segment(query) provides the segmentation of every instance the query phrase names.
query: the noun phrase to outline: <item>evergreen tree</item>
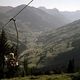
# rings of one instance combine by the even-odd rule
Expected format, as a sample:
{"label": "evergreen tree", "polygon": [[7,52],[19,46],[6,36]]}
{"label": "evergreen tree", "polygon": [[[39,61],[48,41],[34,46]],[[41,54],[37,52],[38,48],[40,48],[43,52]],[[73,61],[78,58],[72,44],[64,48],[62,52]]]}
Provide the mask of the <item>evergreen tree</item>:
{"label": "evergreen tree", "polygon": [[23,62],[24,66],[24,70],[26,75],[28,74],[28,62],[27,58],[24,57],[24,64]]}
{"label": "evergreen tree", "polygon": [[70,60],[69,61],[69,62],[67,70],[68,73],[74,73],[74,59]]}
{"label": "evergreen tree", "polygon": [[4,56],[6,52],[5,52],[7,48],[5,47],[7,47],[6,42],[7,42],[7,38],[6,38],[4,30],[2,30],[0,37],[0,78],[3,77],[4,73],[3,75],[4,65]]}

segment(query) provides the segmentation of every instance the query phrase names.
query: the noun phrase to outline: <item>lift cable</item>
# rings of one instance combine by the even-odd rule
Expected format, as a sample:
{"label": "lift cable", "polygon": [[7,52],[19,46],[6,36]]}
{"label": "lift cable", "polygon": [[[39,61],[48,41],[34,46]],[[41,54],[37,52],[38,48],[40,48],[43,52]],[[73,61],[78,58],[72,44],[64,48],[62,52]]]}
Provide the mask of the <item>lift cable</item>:
{"label": "lift cable", "polygon": [[9,20],[7,23],[2,26],[2,28],[3,28],[9,24],[9,22],[10,22],[15,18],[27,7],[28,7],[29,4],[33,2],[33,0],[32,0],[24,7],[14,16],[10,19]]}

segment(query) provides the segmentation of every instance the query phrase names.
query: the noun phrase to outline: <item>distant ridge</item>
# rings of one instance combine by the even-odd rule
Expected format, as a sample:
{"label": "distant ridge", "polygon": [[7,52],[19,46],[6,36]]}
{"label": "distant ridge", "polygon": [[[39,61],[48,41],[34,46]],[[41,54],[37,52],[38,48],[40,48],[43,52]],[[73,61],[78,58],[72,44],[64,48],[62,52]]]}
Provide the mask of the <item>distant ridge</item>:
{"label": "distant ridge", "polygon": [[10,6],[0,6],[0,12],[3,13],[4,13],[14,8]]}

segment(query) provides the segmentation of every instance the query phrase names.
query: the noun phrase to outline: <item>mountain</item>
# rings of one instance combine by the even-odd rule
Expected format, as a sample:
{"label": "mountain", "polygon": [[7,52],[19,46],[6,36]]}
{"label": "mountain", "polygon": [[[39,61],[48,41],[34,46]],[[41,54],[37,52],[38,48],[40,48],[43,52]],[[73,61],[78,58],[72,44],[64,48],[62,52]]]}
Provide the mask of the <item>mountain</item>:
{"label": "mountain", "polygon": [[8,6],[0,6],[0,12],[3,13],[4,13],[12,9],[14,7]]}
{"label": "mountain", "polygon": [[71,20],[66,17],[66,16],[61,13],[61,11],[60,11],[56,8],[51,9],[47,9],[44,7],[39,7],[39,9],[40,9],[55,17],[55,15],[57,19],[62,21],[60,22],[64,25],[65,22],[65,25],[71,22]]}
{"label": "mountain", "polygon": [[71,11],[73,12],[65,11],[61,12],[62,14],[63,15],[70,20],[73,21],[80,19],[80,10],[76,10],[78,11]]}
{"label": "mountain", "polygon": [[61,27],[55,30],[55,31],[53,30],[48,32],[42,33],[41,37],[40,35],[37,41],[38,45],[42,44],[42,46],[43,52],[36,57],[39,58],[38,63],[39,61],[38,66],[42,66],[42,69],[47,70],[57,70],[55,69],[62,71],[67,71],[67,67],[70,59],[71,60],[74,59],[75,63],[75,70],[80,67],[80,20],[78,20],[76,21],[71,23],[66,25],[66,26]]}
{"label": "mountain", "polygon": [[[57,41],[59,38],[61,38],[60,40],[62,40],[63,37],[65,40],[67,37],[71,37],[73,35],[80,32],[75,30],[79,30],[80,20],[78,20],[73,22],[72,23],[68,24],[67,25],[56,29],[56,30],[52,30],[44,33],[44,34],[42,33],[42,36],[40,38],[40,40],[46,44],[46,41],[47,41],[47,43],[51,42],[51,41],[49,41],[48,39],[51,39],[53,43],[53,40]],[[75,31],[74,33],[73,31]],[[52,39],[54,39],[52,40]],[[45,41],[45,40],[47,40]]]}
{"label": "mountain", "polygon": [[65,22],[67,18],[69,24],[70,21],[71,22],[75,21],[79,19],[80,19],[80,10],[72,11],[60,11],[56,8],[51,9],[47,9],[44,7],[40,7],[38,8],[52,15],[57,16],[59,17],[57,18],[60,18],[64,20]]}
{"label": "mountain", "polygon": [[40,7],[38,8],[48,13],[53,15],[60,14],[61,15],[59,10],[57,8],[49,9],[48,9],[44,7]]}
{"label": "mountain", "polygon": [[[57,17],[59,16],[55,16],[51,15],[40,9],[28,6],[28,7],[19,14],[19,16],[17,16],[17,20],[20,21],[29,27],[31,30],[36,31],[42,31],[50,29],[59,27],[63,25],[65,25],[68,20],[65,19],[65,22],[63,19],[59,18]],[[25,5],[22,5],[18,6],[7,12],[8,16],[12,17],[13,16],[21,10]]]}

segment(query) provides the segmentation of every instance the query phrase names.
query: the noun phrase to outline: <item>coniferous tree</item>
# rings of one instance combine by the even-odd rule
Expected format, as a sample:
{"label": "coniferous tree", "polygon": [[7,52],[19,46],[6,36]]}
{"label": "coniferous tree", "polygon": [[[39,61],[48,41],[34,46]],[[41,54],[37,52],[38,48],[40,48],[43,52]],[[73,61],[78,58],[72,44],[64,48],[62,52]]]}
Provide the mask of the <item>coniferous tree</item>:
{"label": "coniferous tree", "polygon": [[24,64],[23,62],[24,66],[24,70],[26,75],[28,74],[28,62],[27,58],[24,57]]}
{"label": "coniferous tree", "polygon": [[69,61],[69,62],[67,70],[68,73],[74,73],[74,59],[70,60]]}
{"label": "coniferous tree", "polygon": [[5,33],[5,31],[3,29],[0,35],[0,78],[3,77],[4,73],[4,56],[7,52],[6,53],[8,45],[7,44],[7,39]]}

